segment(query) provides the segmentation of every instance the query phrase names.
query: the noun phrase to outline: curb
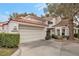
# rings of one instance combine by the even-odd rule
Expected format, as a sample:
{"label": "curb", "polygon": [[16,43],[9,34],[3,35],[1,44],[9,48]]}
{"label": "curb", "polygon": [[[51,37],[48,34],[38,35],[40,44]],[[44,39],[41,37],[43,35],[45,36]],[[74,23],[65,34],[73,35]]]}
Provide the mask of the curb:
{"label": "curb", "polygon": [[21,55],[21,51],[18,47],[17,51],[16,51],[10,56],[20,56]]}

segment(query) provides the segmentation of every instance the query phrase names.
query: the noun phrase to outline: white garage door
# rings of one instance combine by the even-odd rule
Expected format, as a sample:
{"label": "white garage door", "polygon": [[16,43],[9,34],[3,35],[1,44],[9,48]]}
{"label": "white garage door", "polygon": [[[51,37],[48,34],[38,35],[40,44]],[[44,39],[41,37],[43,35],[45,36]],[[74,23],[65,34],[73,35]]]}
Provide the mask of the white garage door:
{"label": "white garage door", "polygon": [[23,43],[33,41],[40,40],[45,38],[45,32],[44,28],[34,27],[21,25],[19,27],[20,31],[19,29],[20,35],[20,43]]}

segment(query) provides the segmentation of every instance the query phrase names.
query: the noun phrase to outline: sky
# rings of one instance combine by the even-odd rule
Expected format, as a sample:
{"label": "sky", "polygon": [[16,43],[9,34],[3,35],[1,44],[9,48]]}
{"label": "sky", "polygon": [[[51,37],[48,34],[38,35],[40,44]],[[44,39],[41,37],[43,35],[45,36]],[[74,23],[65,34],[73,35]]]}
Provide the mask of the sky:
{"label": "sky", "polygon": [[12,12],[23,13],[25,12],[30,13],[34,13],[39,16],[43,15],[44,13],[43,8],[46,7],[45,3],[0,3],[0,22],[3,22],[8,20],[10,14],[14,13]]}

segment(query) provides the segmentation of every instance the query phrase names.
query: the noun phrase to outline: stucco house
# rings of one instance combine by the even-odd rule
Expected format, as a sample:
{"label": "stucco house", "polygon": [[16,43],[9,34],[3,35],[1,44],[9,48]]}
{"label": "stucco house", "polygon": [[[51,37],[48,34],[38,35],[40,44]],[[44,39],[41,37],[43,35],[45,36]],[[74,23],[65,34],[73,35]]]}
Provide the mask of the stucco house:
{"label": "stucco house", "polygon": [[[69,36],[69,26],[68,28],[69,24],[69,20],[66,18],[62,18],[59,16],[55,16],[57,17],[47,17],[45,18],[48,22],[49,27],[48,25],[47,29],[50,29],[50,36],[53,34],[59,36],[64,36],[62,35],[67,36]],[[76,21],[72,22],[74,23],[74,33],[78,33],[79,28],[77,27],[78,25]]]}
{"label": "stucco house", "polygon": [[20,43],[23,43],[33,41],[44,39],[45,39],[45,37],[46,33],[45,28],[47,25],[45,21],[42,21],[43,19],[39,17],[35,16],[31,16],[29,15],[25,17],[14,18],[16,19],[10,19],[9,21],[5,22],[2,24],[0,22],[0,29],[2,32],[11,33],[19,33],[20,35]]}
{"label": "stucco house", "polygon": [[0,34],[3,30],[3,22],[0,22]]}

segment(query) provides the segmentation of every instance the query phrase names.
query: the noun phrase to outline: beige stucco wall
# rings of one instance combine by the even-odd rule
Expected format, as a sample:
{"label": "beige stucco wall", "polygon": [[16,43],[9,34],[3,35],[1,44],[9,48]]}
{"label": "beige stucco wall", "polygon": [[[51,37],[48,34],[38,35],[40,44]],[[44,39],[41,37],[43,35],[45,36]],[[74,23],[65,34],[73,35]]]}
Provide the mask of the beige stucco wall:
{"label": "beige stucco wall", "polygon": [[0,33],[3,31],[1,26],[0,29]]}
{"label": "beige stucco wall", "polygon": [[[79,28],[74,27],[74,33],[76,33],[77,35]],[[75,30],[76,30],[76,31],[75,32]]]}
{"label": "beige stucco wall", "polygon": [[[55,27],[55,35],[57,35],[58,34],[57,29],[61,30],[60,31],[60,36],[62,36],[62,32],[63,26],[59,27]],[[69,34],[69,28],[65,26],[64,29],[65,27],[65,36],[68,36]]]}
{"label": "beige stucco wall", "polygon": [[17,31],[18,29],[18,22],[12,21],[11,20],[8,24],[8,32],[11,33],[15,33],[13,32],[12,31],[16,25]]}
{"label": "beige stucco wall", "polygon": [[53,28],[51,27],[57,24],[61,21],[61,18],[59,17],[55,17],[53,18],[49,21],[53,23],[48,25],[50,26],[47,28]]}
{"label": "beige stucco wall", "polygon": [[4,25],[3,27],[3,29],[4,27],[3,32],[7,33],[8,31],[8,25]]}
{"label": "beige stucco wall", "polygon": [[61,30],[60,31],[60,37],[62,34],[62,28],[60,27],[55,27],[55,35],[58,35],[57,29]]}

